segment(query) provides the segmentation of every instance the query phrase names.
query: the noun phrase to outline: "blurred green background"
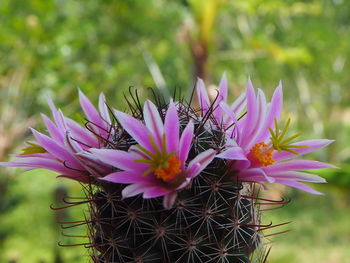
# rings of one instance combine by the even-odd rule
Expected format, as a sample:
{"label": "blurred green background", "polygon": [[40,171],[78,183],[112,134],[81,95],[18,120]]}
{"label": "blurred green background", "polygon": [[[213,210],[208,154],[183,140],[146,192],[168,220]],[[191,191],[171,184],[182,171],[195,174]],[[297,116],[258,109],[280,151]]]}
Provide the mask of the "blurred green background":
{"label": "blurred green background", "polygon": [[[264,221],[278,223],[293,221],[288,226],[272,230],[271,233],[287,230],[291,232],[271,237],[267,240],[272,246],[269,262],[315,262],[339,263],[350,262],[350,90],[349,60],[350,56],[350,2],[343,0],[310,0],[306,1],[254,0],[237,1],[213,0],[127,0],[0,0],[0,160],[7,161],[10,153],[18,152],[22,142],[30,137],[27,126],[41,127],[39,112],[50,114],[45,97],[50,94],[65,114],[84,123],[77,99],[78,88],[84,91],[96,104],[98,92],[104,92],[110,105],[123,110],[126,106],[123,97],[130,86],[137,87],[143,98],[150,95],[149,87],[159,88],[166,97],[176,89],[185,95],[190,93],[196,76],[201,76],[208,83],[217,83],[225,70],[229,80],[231,101],[243,91],[249,74],[256,88],[262,88],[270,98],[279,80],[283,82],[285,98],[284,115],[292,118],[294,129],[303,132],[303,138],[327,138],[337,140],[330,147],[314,154],[312,158],[337,164],[342,169],[322,172],[330,184],[314,187],[324,192],[325,196],[313,196],[281,187],[274,188],[268,194],[273,197],[285,196],[293,201],[282,209],[264,213]],[[40,170],[23,173],[14,169],[0,169],[0,263],[35,263],[88,262],[88,251],[82,247],[59,247],[57,243],[68,245],[87,242],[84,238],[62,237],[61,232],[72,235],[86,235],[85,227],[63,230],[55,222],[62,220],[74,221],[83,219],[86,208],[79,206],[58,212],[50,209],[50,205],[58,206],[63,195],[83,197],[80,185],[63,179],[56,179],[54,174]]]}

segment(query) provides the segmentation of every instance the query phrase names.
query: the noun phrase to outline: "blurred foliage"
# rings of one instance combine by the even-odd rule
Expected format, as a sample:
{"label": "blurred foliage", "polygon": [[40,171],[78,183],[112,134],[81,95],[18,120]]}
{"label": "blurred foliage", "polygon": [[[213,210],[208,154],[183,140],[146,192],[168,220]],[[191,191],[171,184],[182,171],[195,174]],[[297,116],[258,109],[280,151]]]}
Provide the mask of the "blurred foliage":
{"label": "blurred foliage", "polygon": [[269,237],[265,240],[267,244],[271,246],[271,253],[269,259],[270,263],[320,262],[349,263],[349,252],[348,248],[350,240],[350,225],[348,225],[350,209],[350,200],[349,189],[345,191],[331,185],[318,185],[317,189],[326,194],[323,196],[315,196],[290,188],[286,198],[291,198],[291,202],[284,207],[275,211],[265,212],[265,219],[267,224],[271,222],[275,224],[289,222],[289,224],[279,228],[271,229],[270,234],[282,231],[290,231],[286,233]]}
{"label": "blurred foliage", "polygon": [[[150,95],[149,87],[158,87],[165,95],[170,94],[176,89],[181,89],[184,95],[191,92],[197,73],[209,83],[217,83],[225,70],[229,79],[231,100],[243,91],[249,73],[256,88],[262,88],[270,97],[278,82],[282,78],[285,97],[285,117],[291,117],[294,128],[303,132],[303,138],[328,138],[337,140],[327,149],[316,153],[314,158],[342,164],[340,170],[327,172],[323,174],[331,183],[342,187],[342,193],[347,193],[350,180],[350,105],[349,76],[350,38],[350,2],[342,0],[253,0],[239,1],[217,0],[127,0],[74,0],[2,0],[0,4],[0,110],[0,148],[2,157],[16,150],[26,133],[24,127],[33,125],[41,112],[49,113],[45,96],[50,95],[66,114],[84,123],[78,104],[77,88],[82,89],[96,104],[98,92],[105,92],[109,105],[122,109],[126,107],[123,94],[128,92],[129,86],[138,87],[142,98]],[[14,179],[7,170],[1,169],[0,203],[1,215],[0,221],[0,262],[18,258],[18,262],[52,262],[59,234],[53,222],[54,213],[47,208],[54,200],[54,192],[59,182],[45,172],[29,173]],[[296,210],[285,208],[286,221],[296,217],[294,213],[305,214],[295,223],[305,228],[316,217],[320,217],[313,226],[320,234],[309,236],[309,242],[319,240],[323,232],[319,224],[327,224],[328,214],[317,210],[325,199],[320,199]],[[342,233],[349,233],[349,229],[342,225],[348,219],[342,211],[349,211],[348,203],[338,204],[336,191],[330,191],[330,199],[335,201],[324,208],[336,213],[337,219],[332,219],[340,240]],[[288,255],[298,253],[298,247],[287,249],[303,233],[301,229],[286,243],[279,239],[280,245],[272,250],[280,259],[272,262],[287,262]],[[62,248],[66,262],[79,262],[78,258],[85,250],[77,248]],[[302,248],[309,247],[321,251],[333,242],[331,238],[316,245],[306,243]],[[68,194],[79,193],[80,186],[73,183],[67,183]],[[310,262],[313,258],[305,256],[292,262]],[[80,219],[81,209],[67,216]],[[305,199],[305,195],[296,195],[295,202]],[[335,262],[345,262],[343,257],[335,258]],[[35,216],[28,216],[29,211],[35,211]],[[326,256],[318,261],[329,262]],[[340,249],[345,245],[342,239]]]}

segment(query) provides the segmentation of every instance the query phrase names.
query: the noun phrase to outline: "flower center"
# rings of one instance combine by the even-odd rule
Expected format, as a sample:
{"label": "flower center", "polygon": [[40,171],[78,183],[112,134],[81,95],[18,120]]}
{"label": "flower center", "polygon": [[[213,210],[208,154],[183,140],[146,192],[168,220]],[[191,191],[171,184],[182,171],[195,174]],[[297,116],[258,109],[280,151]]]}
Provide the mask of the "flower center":
{"label": "flower center", "polygon": [[250,151],[251,154],[254,160],[258,161],[262,166],[267,166],[271,165],[276,162],[274,161],[272,157],[273,155],[273,151],[274,149],[270,146],[263,142],[262,142],[255,144]]}
{"label": "flower center", "polygon": [[176,155],[172,155],[171,157],[158,168],[155,168],[154,171],[155,176],[156,174],[157,179],[161,179],[166,182],[169,182],[175,179],[180,172],[181,174],[181,162]]}
{"label": "flower center", "polygon": [[167,153],[166,146],[166,138],[164,133],[163,137],[161,149],[159,149],[152,137],[149,137],[153,150],[154,148],[154,153],[152,153],[140,145],[137,145],[138,148],[150,158],[148,159],[135,160],[137,162],[144,163],[150,166],[143,174],[144,176],[148,174],[153,173],[157,179],[161,179],[165,182],[173,182],[176,177],[182,172],[181,165],[182,164],[175,152],[175,151]]}

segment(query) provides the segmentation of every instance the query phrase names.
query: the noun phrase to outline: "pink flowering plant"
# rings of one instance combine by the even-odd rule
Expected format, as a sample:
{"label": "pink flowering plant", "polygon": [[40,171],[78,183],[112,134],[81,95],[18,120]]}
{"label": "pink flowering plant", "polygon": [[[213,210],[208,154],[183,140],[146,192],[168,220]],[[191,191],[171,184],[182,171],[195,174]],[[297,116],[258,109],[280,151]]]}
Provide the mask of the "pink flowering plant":
{"label": "pink flowering plant", "polygon": [[321,194],[305,183],[325,183],[324,179],[307,171],[315,169],[334,168],[330,164],[309,160],[299,159],[298,157],[325,147],[333,141],[327,139],[295,141],[301,134],[289,135],[290,118],[282,128],[280,122],[283,98],[281,82],[277,87],[269,103],[261,90],[255,91],[249,78],[247,90],[232,103],[228,104],[228,82],[224,73],[214,99],[209,97],[203,80],[198,79],[194,92],[197,96],[198,107],[193,106],[192,98],[188,103],[184,98],[172,99],[167,103],[155,95],[155,104],[147,99],[142,106],[136,94],[130,93],[134,105],[128,100],[129,112],[123,112],[107,105],[104,94],[100,94],[98,109],[79,90],[80,105],[86,117],[85,126],[65,116],[48,98],[52,119],[42,114],[47,133],[41,133],[33,129],[34,140],[27,142],[23,150],[14,161],[0,164],[1,166],[22,167],[29,169],[43,168],[57,172],[60,176],[80,182],[85,189],[86,201],[80,202],[69,201],[69,207],[89,203],[90,217],[86,219],[89,241],[85,243],[92,248],[91,259],[95,262],[168,262],[266,262],[267,251],[263,246],[265,238],[264,232],[275,226],[261,224],[262,207],[277,204],[285,204],[283,200],[260,199],[258,188],[262,187],[268,190],[271,184],[281,184],[299,189],[312,194]]}

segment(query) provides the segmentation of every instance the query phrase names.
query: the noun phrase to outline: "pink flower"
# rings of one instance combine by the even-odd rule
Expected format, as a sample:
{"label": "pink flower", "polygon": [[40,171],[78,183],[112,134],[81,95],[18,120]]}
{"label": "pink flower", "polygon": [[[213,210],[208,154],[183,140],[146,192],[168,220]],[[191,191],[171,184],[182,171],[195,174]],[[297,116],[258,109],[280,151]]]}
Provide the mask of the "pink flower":
{"label": "pink flower", "polygon": [[130,197],[142,193],[144,199],[164,196],[163,203],[165,208],[170,209],[177,198],[177,192],[189,185],[192,178],[196,177],[212,161],[217,153],[212,149],[206,150],[198,155],[187,164],[188,155],[191,148],[192,142],[194,135],[194,124],[190,121],[185,127],[180,138],[180,126],[178,114],[175,104],[171,101],[168,109],[165,115],[164,123],[155,105],[151,101],[146,101],[143,110],[143,115],[145,124],[129,115],[119,111],[114,111],[120,124],[138,144],[130,147],[128,152],[110,149],[91,149],[90,151],[101,160],[121,170],[110,174],[101,179],[117,183],[130,184],[123,189],[122,194],[124,198]]}
{"label": "pink flower", "polygon": [[[224,113],[223,109],[220,106],[221,103],[227,103],[228,88],[228,84],[225,72],[222,76],[217,92],[217,95],[213,102],[210,101],[208,93],[203,80],[198,78],[196,85],[196,90],[197,98],[200,108],[201,114],[204,119],[209,117],[209,121],[213,122],[218,128],[226,128],[232,126],[233,122],[231,117],[222,113]],[[232,112],[241,113],[244,109],[246,105],[246,101],[245,94],[241,94],[229,107]]]}
{"label": "pink flower", "polygon": [[31,130],[36,140],[28,143],[22,154],[17,155],[15,161],[7,163],[0,163],[0,166],[21,167],[26,167],[31,169],[42,168],[54,171],[59,173],[61,177],[65,177],[86,183],[91,181],[90,174],[97,177],[107,173],[111,169],[88,153],[80,155],[76,155],[76,153],[81,153],[93,147],[96,148],[103,147],[111,132],[111,122],[105,102],[105,96],[101,94],[99,100],[99,113],[83,93],[79,91],[80,104],[89,122],[85,128],[81,126],[73,120],[64,116],[60,110],[57,110],[51,99],[48,97],[48,103],[51,109],[54,122],[44,114],[41,114],[49,135],[44,134],[32,129]]}
{"label": "pink flower", "polygon": [[308,160],[295,160],[296,157],[315,151],[326,146],[332,142],[331,140],[308,140],[292,143],[292,141],[300,135],[297,135],[287,138],[286,134],[290,121],[288,120],[285,128],[281,131],[277,125],[281,115],[283,99],[281,82],[274,92],[271,103],[267,103],[263,92],[259,89],[256,95],[250,79],[249,80],[246,94],[247,106],[247,111],[241,120],[237,121],[238,117],[225,102],[220,103],[221,108],[231,119],[235,124],[227,133],[228,139],[226,145],[226,150],[216,157],[225,159],[232,160],[230,170],[237,176],[239,180],[245,181],[278,183],[297,188],[310,193],[317,194],[321,194],[302,182],[324,183],[324,179],[316,175],[304,172],[306,170],[329,168],[335,168],[332,165],[320,162]]}

